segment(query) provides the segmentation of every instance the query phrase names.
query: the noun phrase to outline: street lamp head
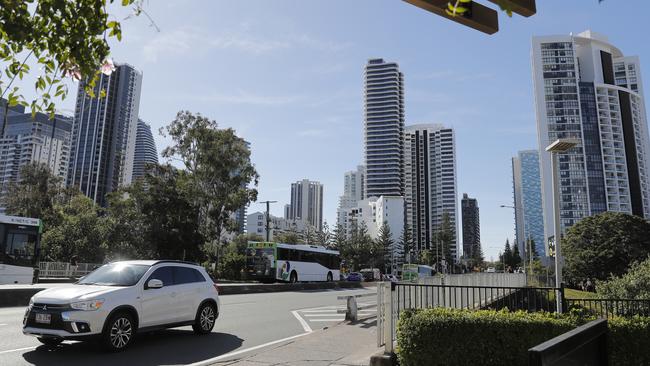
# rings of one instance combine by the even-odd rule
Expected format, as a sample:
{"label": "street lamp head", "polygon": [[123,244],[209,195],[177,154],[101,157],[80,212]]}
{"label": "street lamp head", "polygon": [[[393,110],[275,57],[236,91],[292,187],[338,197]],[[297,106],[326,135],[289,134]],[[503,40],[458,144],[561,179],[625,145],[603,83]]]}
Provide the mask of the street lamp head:
{"label": "street lamp head", "polygon": [[574,147],[580,143],[580,140],[576,139],[558,139],[552,143],[548,146],[547,146],[545,150],[552,153],[563,153]]}

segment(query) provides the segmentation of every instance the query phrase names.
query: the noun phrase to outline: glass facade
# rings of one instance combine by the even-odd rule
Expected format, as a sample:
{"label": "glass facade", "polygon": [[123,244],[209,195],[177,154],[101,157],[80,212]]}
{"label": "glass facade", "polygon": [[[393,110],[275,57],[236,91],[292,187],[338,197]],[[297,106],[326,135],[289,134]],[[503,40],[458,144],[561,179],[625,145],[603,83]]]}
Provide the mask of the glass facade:
{"label": "glass facade", "polygon": [[[580,118],[580,108],[578,92],[576,59],[574,55],[573,43],[568,42],[541,43],[542,62],[544,86],[544,96],[547,119],[548,141],[564,138],[573,138],[582,140],[582,126]],[[561,191],[560,202],[560,218],[562,230],[573,225],[582,218],[589,215],[589,205],[583,145],[581,143],[567,152],[558,155],[560,187]]]}
{"label": "glass facade", "polygon": [[519,174],[519,177],[514,177],[515,187],[515,199],[516,211],[520,209],[520,212],[516,212],[516,228],[517,236],[516,240],[522,253],[529,251],[523,246],[528,240],[532,240],[535,246],[535,251],[538,256],[545,256],[545,250],[544,229],[539,156],[537,150],[519,151],[517,158],[514,161],[514,165],[518,165],[514,170],[515,174]]}

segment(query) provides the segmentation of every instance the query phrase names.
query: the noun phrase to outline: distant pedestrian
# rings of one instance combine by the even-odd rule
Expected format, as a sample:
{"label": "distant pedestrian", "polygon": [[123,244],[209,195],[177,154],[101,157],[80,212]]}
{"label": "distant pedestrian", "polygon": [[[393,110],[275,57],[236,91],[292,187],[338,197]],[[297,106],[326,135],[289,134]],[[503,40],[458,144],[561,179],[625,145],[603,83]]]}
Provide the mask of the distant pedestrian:
{"label": "distant pedestrian", "polygon": [[72,256],[71,256],[69,265],[70,275],[71,278],[74,278],[78,267],[77,257],[78,256],[74,255]]}
{"label": "distant pedestrian", "polygon": [[590,292],[594,292],[595,290],[593,283],[590,278],[587,278],[586,287],[586,291]]}

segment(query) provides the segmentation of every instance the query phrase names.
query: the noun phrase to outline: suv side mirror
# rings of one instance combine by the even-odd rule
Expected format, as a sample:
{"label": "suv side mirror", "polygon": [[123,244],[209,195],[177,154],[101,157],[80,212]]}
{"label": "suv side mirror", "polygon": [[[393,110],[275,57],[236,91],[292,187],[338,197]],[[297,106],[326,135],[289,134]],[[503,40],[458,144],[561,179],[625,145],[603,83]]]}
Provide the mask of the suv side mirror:
{"label": "suv side mirror", "polygon": [[148,281],[147,285],[147,289],[156,289],[161,288],[163,287],[163,283],[161,280],[157,279],[152,279]]}

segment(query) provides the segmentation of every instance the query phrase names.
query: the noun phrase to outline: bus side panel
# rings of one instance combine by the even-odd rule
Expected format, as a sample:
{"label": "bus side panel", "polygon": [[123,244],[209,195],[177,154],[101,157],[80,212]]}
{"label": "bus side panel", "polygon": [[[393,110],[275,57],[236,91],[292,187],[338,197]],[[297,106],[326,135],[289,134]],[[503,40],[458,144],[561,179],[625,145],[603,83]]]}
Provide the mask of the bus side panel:
{"label": "bus side panel", "polygon": [[33,280],[34,273],[34,269],[30,267],[15,266],[11,265],[4,264],[0,264],[0,285],[5,284],[32,284]]}
{"label": "bus side panel", "polygon": [[298,281],[327,281],[327,276],[328,272],[332,272],[332,279],[336,281],[340,278],[340,269],[329,269],[318,263],[312,262],[305,262],[285,260],[278,260],[277,265],[276,278],[281,281],[289,281],[291,272],[295,270],[298,276]]}

